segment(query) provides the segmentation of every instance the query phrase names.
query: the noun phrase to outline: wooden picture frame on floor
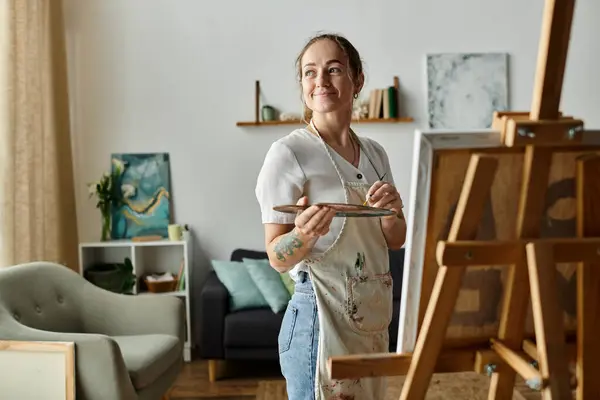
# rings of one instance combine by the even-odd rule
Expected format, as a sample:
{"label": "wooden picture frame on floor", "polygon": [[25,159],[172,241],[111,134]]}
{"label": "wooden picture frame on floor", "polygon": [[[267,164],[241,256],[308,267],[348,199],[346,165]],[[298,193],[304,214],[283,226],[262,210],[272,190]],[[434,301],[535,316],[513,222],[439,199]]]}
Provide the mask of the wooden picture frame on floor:
{"label": "wooden picture frame on floor", "polygon": [[10,371],[10,379],[0,379],[0,393],[4,393],[0,397],[29,399],[33,398],[41,400],[48,399],[54,399],[75,400],[75,345],[71,342],[48,342],[0,340],[0,371]]}

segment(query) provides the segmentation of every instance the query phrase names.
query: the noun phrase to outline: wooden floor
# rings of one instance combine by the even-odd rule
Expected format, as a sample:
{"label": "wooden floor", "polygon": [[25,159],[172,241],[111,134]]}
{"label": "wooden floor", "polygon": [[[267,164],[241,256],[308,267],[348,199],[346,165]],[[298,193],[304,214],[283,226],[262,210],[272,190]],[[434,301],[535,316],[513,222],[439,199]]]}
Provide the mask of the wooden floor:
{"label": "wooden floor", "polygon": [[[246,362],[246,363],[227,364],[227,376],[223,379],[213,383],[209,382],[208,375],[208,362],[199,360],[187,363],[170,393],[170,400],[205,400],[209,399],[230,400],[287,400],[285,389],[285,382],[281,376],[277,363]],[[489,381],[487,376],[470,373],[457,373],[455,374],[441,374],[433,376],[426,400],[487,400]],[[404,377],[390,377],[388,383],[388,391],[385,400],[399,400]],[[513,400],[534,400],[540,398],[539,394],[526,387],[522,381],[518,381]]]}
{"label": "wooden floor", "polygon": [[[199,360],[184,364],[183,370],[170,393],[170,400],[214,399],[233,400],[245,400],[257,398],[258,387],[270,382],[280,383],[284,382],[279,370],[277,363],[255,362],[227,363],[226,377],[213,383],[209,382],[208,375],[208,361]],[[282,399],[286,399],[285,395]]]}

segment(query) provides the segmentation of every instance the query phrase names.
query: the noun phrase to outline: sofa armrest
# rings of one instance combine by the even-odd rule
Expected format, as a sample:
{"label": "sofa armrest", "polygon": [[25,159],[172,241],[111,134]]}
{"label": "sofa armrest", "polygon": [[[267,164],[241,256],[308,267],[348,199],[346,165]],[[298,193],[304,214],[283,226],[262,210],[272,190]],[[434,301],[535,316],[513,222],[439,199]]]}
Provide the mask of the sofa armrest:
{"label": "sofa armrest", "polygon": [[124,335],[153,334],[168,334],[179,338],[182,346],[185,340],[185,307],[181,299],[174,296],[149,294],[131,295],[119,294],[104,290],[86,281],[82,296],[85,300],[80,312],[85,331],[104,334],[109,336]]}
{"label": "sofa armrest", "polygon": [[214,271],[211,271],[201,291],[200,307],[199,338],[199,348],[201,357],[207,359],[220,359],[224,358],[224,321],[225,317],[229,311],[229,293]]}
{"label": "sofa armrest", "polygon": [[105,399],[124,400],[136,398],[136,393],[132,384],[119,347],[116,342],[107,336],[95,334],[63,333],[38,330],[22,325],[9,317],[0,319],[0,333],[3,340],[25,341],[60,342],[73,342],[75,346],[75,352],[76,398],[84,398],[88,400],[101,400]]}

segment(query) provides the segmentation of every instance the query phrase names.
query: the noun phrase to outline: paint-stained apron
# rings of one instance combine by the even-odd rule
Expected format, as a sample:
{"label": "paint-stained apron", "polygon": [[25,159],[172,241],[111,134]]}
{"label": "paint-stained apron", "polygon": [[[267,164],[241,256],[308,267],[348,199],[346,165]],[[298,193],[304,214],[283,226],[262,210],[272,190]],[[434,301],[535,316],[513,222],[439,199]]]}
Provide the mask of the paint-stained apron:
{"label": "paint-stained apron", "polygon": [[[330,357],[344,355],[389,352],[389,337],[388,328],[392,318],[393,304],[392,277],[389,268],[388,249],[381,227],[380,217],[350,217],[344,219],[340,233],[332,245],[319,257],[306,259],[318,306],[319,330],[318,355],[315,384],[315,400],[380,400],[384,398],[386,386],[385,378],[377,377],[368,377],[356,380],[332,380],[328,378],[327,362]],[[322,141],[345,190],[346,204],[362,204],[370,185],[362,182],[349,182],[345,180],[324,141]],[[312,196],[311,202],[328,201],[317,196]],[[311,126],[312,130],[319,135],[315,127]]]}

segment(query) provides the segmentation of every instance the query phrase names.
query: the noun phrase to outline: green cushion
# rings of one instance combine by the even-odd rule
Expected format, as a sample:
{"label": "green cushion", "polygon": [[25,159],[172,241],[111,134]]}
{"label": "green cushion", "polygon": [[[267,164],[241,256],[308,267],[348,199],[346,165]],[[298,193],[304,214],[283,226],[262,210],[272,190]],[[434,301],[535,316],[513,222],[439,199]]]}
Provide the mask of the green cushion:
{"label": "green cushion", "polygon": [[228,290],[230,297],[230,310],[235,311],[248,308],[257,308],[270,306],[252,279],[248,270],[243,262],[235,261],[212,260],[211,262],[216,274],[219,279]]}
{"label": "green cushion", "polygon": [[290,294],[291,295],[293,295],[295,290],[295,282],[290,275],[289,272],[279,274],[284,285]]}
{"label": "green cushion", "polygon": [[286,309],[288,303],[291,297],[280,276],[280,273],[270,266],[268,259],[253,259],[243,258],[243,261],[247,268],[252,279],[267,302],[274,313],[278,313]]}

